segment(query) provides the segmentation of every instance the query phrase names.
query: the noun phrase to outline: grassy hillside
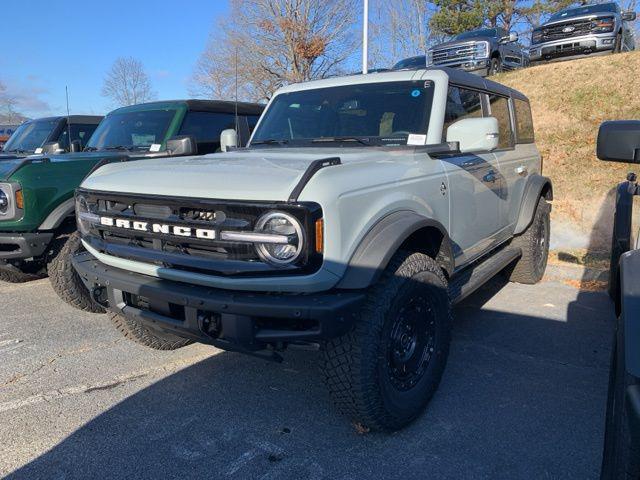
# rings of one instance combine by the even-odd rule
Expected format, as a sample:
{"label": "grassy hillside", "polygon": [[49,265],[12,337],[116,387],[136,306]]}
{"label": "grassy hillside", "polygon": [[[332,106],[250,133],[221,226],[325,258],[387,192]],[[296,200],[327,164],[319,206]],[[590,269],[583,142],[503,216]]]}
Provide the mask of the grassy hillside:
{"label": "grassy hillside", "polygon": [[[608,249],[611,228],[613,188],[634,166],[598,161],[595,156],[595,143],[598,127],[602,121],[618,119],[640,119],[640,51],[543,65],[499,75],[494,79],[527,94],[531,102],[536,132],[536,140],[544,159],[544,174],[550,176],[554,182],[553,241],[556,247],[587,247],[591,249]],[[636,170],[640,175],[640,166]]]}

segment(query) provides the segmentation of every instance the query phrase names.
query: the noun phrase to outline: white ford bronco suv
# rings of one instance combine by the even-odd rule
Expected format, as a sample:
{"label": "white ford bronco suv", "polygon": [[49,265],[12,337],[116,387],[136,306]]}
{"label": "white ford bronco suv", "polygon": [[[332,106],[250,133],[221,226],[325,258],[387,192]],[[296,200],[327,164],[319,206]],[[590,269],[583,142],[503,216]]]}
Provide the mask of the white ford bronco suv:
{"label": "white ford bronco suv", "polygon": [[548,251],[551,181],[541,175],[541,158],[535,144],[529,103],[525,96],[497,83],[453,69],[438,68],[327,79],[283,87],[274,94],[246,147],[212,155],[104,165],[86,179],[76,193],[76,213],[84,251],[76,254],[72,263],[94,301],[106,308],[116,326],[129,338],[155,349],[176,349],[193,341],[276,360],[288,345],[319,344],[323,377],[338,407],[354,421],[372,429],[391,430],[403,427],[421,412],[437,388],[446,363],[451,335],[451,307],[504,269],[514,282],[535,283],[543,277]]}

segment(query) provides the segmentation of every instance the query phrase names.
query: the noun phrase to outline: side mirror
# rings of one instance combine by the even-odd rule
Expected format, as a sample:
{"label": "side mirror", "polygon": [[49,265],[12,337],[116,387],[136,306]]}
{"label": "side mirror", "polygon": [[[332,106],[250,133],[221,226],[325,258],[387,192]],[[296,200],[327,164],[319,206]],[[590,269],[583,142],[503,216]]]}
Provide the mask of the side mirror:
{"label": "side mirror", "polygon": [[458,142],[461,153],[473,152],[491,151],[497,148],[499,144],[499,133],[498,122],[495,117],[489,117],[485,118],[468,118],[457,121],[448,127],[446,134],[446,142]]}
{"label": "side mirror", "polygon": [[82,151],[82,146],[80,140],[75,140],[71,142],[70,147],[70,152],[74,153]]}
{"label": "side mirror", "polygon": [[166,150],[169,155],[174,156],[178,156],[197,155],[197,145],[195,137],[191,135],[185,135],[183,136],[176,136],[169,139],[166,144]]}
{"label": "side mirror", "polygon": [[624,21],[632,21],[636,20],[636,12],[634,11],[626,11],[621,14],[621,19]]}
{"label": "side mirror", "polygon": [[65,151],[60,145],[58,142],[48,142],[43,145],[41,154],[60,154],[65,153]]}
{"label": "side mirror", "polygon": [[640,163],[640,121],[609,121],[601,124],[598,134],[597,141],[597,156],[600,160],[621,162],[628,163]]}
{"label": "side mirror", "polygon": [[519,37],[517,32],[510,32],[509,34],[501,38],[500,41],[501,44],[505,44],[517,42]]}
{"label": "side mirror", "polygon": [[220,139],[220,144],[222,152],[226,152],[232,149],[237,147],[238,143],[238,137],[237,133],[235,129],[226,129],[221,132]]}

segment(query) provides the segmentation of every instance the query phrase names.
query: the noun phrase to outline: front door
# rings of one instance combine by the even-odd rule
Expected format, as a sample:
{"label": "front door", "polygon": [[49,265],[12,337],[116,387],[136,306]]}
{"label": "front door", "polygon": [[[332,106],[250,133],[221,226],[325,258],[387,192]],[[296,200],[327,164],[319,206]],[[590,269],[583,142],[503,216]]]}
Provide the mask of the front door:
{"label": "front door", "polygon": [[[466,263],[478,257],[495,243],[497,234],[501,229],[499,212],[505,184],[495,156],[488,151],[483,153],[447,155],[440,158],[448,178],[450,205],[449,233],[453,243],[457,266]],[[483,93],[461,87],[451,86],[449,89],[445,113],[444,135],[449,125],[464,118],[481,117],[486,113],[483,109]]]}

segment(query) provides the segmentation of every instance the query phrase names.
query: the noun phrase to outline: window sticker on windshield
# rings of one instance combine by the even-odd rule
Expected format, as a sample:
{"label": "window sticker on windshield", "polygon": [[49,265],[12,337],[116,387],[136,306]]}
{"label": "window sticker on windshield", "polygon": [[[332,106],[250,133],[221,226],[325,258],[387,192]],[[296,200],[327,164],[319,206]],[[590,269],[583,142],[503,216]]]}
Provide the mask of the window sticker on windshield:
{"label": "window sticker on windshield", "polygon": [[425,145],[426,143],[426,135],[418,134],[409,134],[408,138],[407,139],[407,145]]}
{"label": "window sticker on windshield", "polygon": [[151,144],[149,148],[149,151],[152,152],[159,152],[161,148],[161,144]]}
{"label": "window sticker on windshield", "polygon": [[415,89],[411,92],[411,96],[415,98],[420,96],[421,95],[421,91],[419,89]]}
{"label": "window sticker on windshield", "polygon": [[43,148],[39,147],[38,149],[37,147],[34,151],[35,154],[41,154],[43,152]]}

